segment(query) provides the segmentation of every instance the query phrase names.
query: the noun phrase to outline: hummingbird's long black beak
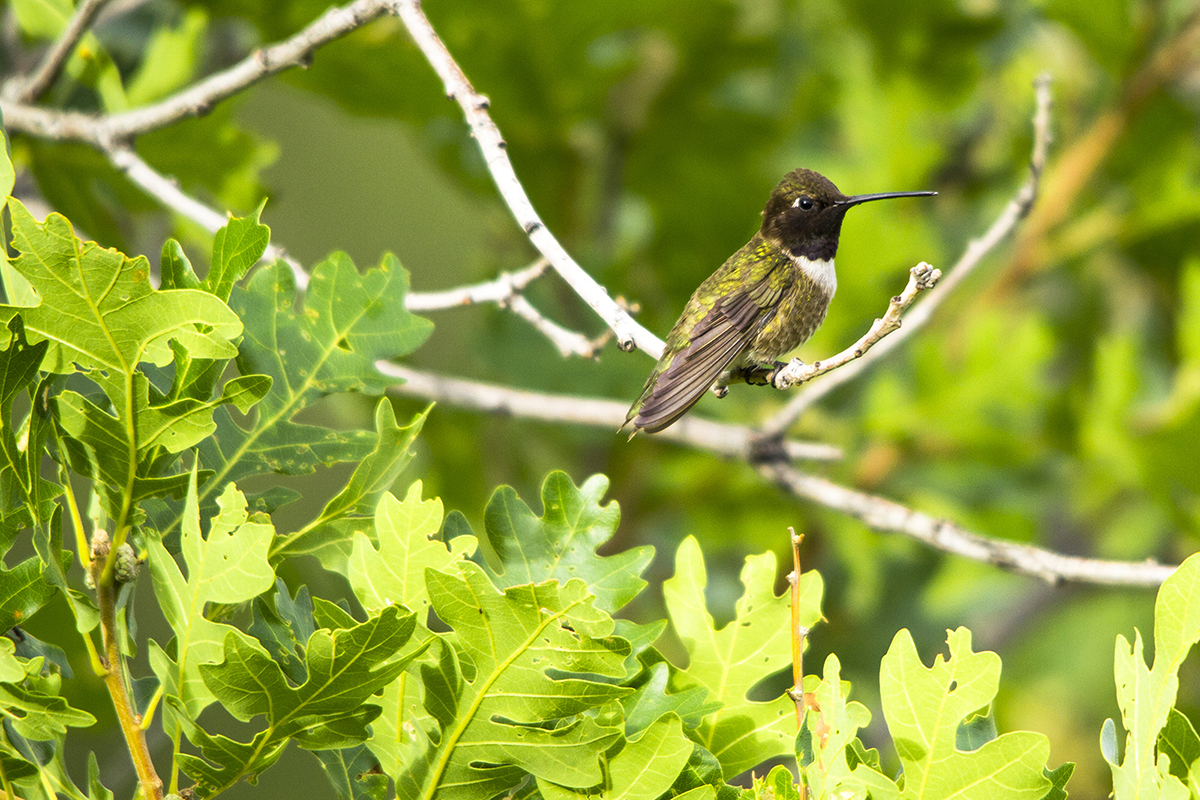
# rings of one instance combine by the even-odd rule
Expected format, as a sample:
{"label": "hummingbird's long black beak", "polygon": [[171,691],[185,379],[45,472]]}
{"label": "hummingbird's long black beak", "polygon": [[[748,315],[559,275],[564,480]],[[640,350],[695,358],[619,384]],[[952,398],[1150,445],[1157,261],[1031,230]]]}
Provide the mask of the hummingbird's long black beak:
{"label": "hummingbird's long black beak", "polygon": [[884,199],[907,197],[932,196],[938,195],[936,191],[911,191],[907,192],[895,192],[868,194],[851,196],[837,202],[835,205],[847,207],[857,205],[866,202]]}

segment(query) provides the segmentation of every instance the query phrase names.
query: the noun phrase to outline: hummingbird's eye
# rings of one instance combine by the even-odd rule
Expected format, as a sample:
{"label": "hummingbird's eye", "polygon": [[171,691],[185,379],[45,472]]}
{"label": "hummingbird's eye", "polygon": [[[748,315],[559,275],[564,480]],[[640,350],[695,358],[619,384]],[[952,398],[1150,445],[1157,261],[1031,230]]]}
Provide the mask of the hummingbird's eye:
{"label": "hummingbird's eye", "polygon": [[803,210],[811,210],[814,206],[814,202],[810,196],[802,195],[793,202],[792,207],[795,208],[800,208]]}

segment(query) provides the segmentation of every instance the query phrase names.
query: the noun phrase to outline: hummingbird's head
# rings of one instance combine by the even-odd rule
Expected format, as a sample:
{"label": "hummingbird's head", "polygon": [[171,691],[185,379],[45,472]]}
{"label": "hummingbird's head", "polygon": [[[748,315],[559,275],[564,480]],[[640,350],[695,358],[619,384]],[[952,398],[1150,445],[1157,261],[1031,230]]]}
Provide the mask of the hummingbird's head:
{"label": "hummingbird's head", "polygon": [[852,207],[863,202],[898,197],[935,195],[936,191],[903,192],[848,196],[842,194],[832,182],[813,170],[798,169],[787,174],[773,190],[763,212],[762,235],[766,238],[778,241],[789,253],[815,261],[828,261],[833,259],[837,249],[841,226],[847,211]]}

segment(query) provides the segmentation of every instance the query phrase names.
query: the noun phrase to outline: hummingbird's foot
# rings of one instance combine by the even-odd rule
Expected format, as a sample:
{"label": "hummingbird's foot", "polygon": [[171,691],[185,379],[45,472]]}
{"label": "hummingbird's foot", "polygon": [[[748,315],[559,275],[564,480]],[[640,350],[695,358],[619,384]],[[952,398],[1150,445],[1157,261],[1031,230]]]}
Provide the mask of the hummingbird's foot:
{"label": "hummingbird's foot", "polygon": [[776,362],[776,368],[768,375],[768,381],[774,388],[783,390],[791,387],[791,383],[779,380],[785,375],[784,370],[795,371],[802,369],[807,365],[800,358],[793,358],[791,362],[786,365],[780,362]]}
{"label": "hummingbird's foot", "polygon": [[746,367],[742,371],[741,376],[746,383],[750,385],[761,386],[772,385],[774,375],[777,371],[785,366],[783,362],[776,361],[771,363],[762,364]]}
{"label": "hummingbird's foot", "polygon": [[729,391],[729,387],[725,384],[718,381],[713,384],[710,388],[710,390],[718,399],[722,399],[728,395]]}

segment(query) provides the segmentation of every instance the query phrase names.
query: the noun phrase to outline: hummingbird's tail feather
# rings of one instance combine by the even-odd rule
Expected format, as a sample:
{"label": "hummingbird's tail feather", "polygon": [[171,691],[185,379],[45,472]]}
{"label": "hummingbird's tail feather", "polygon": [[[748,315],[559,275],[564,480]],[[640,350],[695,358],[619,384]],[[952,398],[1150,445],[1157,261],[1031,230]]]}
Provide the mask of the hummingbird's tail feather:
{"label": "hummingbird's tail feather", "polygon": [[676,421],[701,399],[722,373],[746,347],[753,335],[753,331],[743,331],[732,325],[717,311],[709,315],[701,325],[697,326],[697,334],[685,348],[677,354],[666,370],[653,376],[643,393],[643,399],[636,405],[637,415],[633,422],[634,427],[652,433],[660,431]]}

